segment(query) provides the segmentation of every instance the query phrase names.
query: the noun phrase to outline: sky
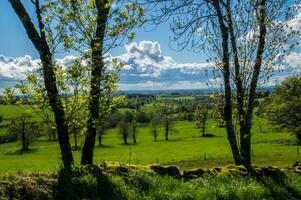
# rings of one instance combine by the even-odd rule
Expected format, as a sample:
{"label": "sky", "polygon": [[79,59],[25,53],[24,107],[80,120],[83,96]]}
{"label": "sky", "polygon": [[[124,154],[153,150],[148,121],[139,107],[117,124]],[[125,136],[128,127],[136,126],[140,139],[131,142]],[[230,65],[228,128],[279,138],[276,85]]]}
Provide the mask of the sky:
{"label": "sky", "polygon": [[[119,83],[120,89],[125,90],[142,90],[171,89],[194,89],[205,88],[208,81],[205,71],[211,67],[206,62],[206,56],[202,53],[195,53],[187,50],[177,51],[171,49],[169,39],[172,35],[169,28],[169,23],[165,22],[152,31],[147,31],[151,28],[147,26],[136,30],[136,38],[132,43],[116,48],[109,52],[112,56],[120,58],[126,64],[121,73],[121,79]],[[0,0],[0,25],[1,29],[0,34],[0,89],[14,84],[18,80],[23,79],[25,74],[37,68],[39,61],[37,52],[28,38],[22,25],[7,0]],[[284,60],[285,66],[283,72],[277,72],[274,77],[275,80],[280,80],[292,74],[301,73],[301,53],[297,51],[292,53]],[[74,59],[75,55],[68,53],[55,54],[55,58],[61,63],[67,65]],[[24,3],[30,14],[35,14],[29,0],[24,1]],[[298,19],[294,26],[301,29],[301,12]]]}

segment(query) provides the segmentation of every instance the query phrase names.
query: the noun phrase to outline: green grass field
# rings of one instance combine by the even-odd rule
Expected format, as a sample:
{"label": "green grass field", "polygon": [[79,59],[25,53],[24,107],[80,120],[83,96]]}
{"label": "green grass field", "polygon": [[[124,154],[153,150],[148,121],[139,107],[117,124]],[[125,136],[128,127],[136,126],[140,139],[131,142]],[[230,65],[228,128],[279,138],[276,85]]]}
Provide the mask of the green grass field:
{"label": "green grass field", "polygon": [[[185,169],[189,168],[202,167],[223,166],[233,162],[230,149],[224,128],[218,128],[213,120],[209,120],[207,132],[215,135],[215,137],[209,138],[199,137],[200,133],[193,122],[176,122],[173,127],[178,130],[178,134],[170,135],[170,140],[166,142],[162,131],[159,136],[159,140],[155,143],[147,125],[138,128],[137,145],[123,145],[122,140],[116,129],[108,130],[106,135],[103,138],[103,147],[95,147],[95,157],[94,162],[97,164],[106,161],[119,161],[127,163],[130,162],[134,164],[149,164],[158,162],[161,164],[175,164]],[[301,160],[301,154],[297,154],[297,147],[295,137],[289,133],[283,132],[275,132],[274,128],[262,119],[255,119],[252,139],[253,163],[262,166],[271,165],[281,167],[289,166],[293,163]],[[19,150],[21,145],[17,142],[4,144],[0,145],[0,174],[4,174],[8,172],[13,173],[19,171],[50,171],[60,168],[60,156],[58,142],[49,142],[47,137],[40,137],[35,143],[30,146],[31,150],[25,153],[21,154]],[[0,106],[0,114],[4,116],[6,120],[2,124],[8,123],[10,118],[18,115],[23,110],[15,106]],[[79,163],[81,150],[73,151],[76,163]],[[83,136],[80,136],[79,143],[81,145],[83,141]],[[6,132],[5,128],[1,128],[1,132]],[[260,125],[263,133],[258,130]],[[73,146],[73,139],[71,135],[71,142]],[[206,152],[206,160],[203,159]],[[132,142],[130,137],[129,142]]]}

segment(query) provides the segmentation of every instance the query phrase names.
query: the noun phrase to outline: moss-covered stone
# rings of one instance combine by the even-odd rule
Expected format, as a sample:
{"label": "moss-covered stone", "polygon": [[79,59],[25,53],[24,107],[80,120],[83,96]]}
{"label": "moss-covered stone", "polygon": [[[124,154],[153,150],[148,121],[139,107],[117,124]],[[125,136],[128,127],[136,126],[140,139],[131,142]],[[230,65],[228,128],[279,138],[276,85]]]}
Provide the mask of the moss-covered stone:
{"label": "moss-covered stone", "polygon": [[176,177],[180,177],[181,175],[180,169],[176,166],[169,166],[155,165],[151,165],[148,167],[156,173],[162,175],[167,175]]}
{"label": "moss-covered stone", "polygon": [[205,172],[203,169],[199,168],[195,169],[189,170],[184,170],[183,173],[183,178],[186,179],[193,179],[201,177]]}

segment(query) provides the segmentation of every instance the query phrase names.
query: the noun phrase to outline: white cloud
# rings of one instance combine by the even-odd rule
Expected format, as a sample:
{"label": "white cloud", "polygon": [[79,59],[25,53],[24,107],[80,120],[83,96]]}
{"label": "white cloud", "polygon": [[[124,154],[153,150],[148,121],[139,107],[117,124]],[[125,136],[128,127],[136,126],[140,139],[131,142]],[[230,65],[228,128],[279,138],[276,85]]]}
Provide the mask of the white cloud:
{"label": "white cloud", "polygon": [[158,42],[148,41],[142,41],[138,43],[134,43],[125,46],[126,53],[118,57],[126,64],[123,72],[130,74],[134,74],[142,76],[147,76],[159,79],[167,72],[171,72],[176,75],[181,74],[185,75],[186,74],[203,74],[205,70],[209,68],[209,65],[206,63],[178,63],[171,57],[162,55],[162,51]]}
{"label": "white cloud", "polygon": [[37,68],[38,66],[39,60],[35,59],[32,59],[32,57],[27,55],[23,57],[11,58],[13,57],[6,57],[2,55],[0,55],[0,80],[3,79],[19,79],[24,78],[24,74],[25,74]]}
{"label": "white cloud", "polygon": [[[162,89],[193,89],[206,88],[206,83],[209,81],[206,75],[206,71],[211,69],[209,63],[177,63],[172,57],[164,55],[158,42],[148,41],[140,41],[142,42],[132,44],[125,46],[125,53],[117,57],[121,59],[125,64],[125,66],[121,72],[120,89],[125,90],[145,89],[149,90]],[[26,73],[36,69],[39,67],[39,60],[28,56],[13,58],[0,55],[0,88],[9,85],[12,81],[23,79]],[[276,72],[274,78],[281,80],[285,77],[296,73],[301,74],[301,52],[293,52],[282,61],[282,72]],[[67,56],[56,61],[64,66],[68,66],[77,57],[73,56]],[[113,57],[111,54],[106,59],[108,65]]]}
{"label": "white cloud", "polygon": [[202,89],[207,88],[207,87],[206,83],[202,82],[192,81],[180,81],[171,83],[169,82],[159,82],[147,81],[142,83],[126,84],[120,84],[119,86],[121,90],[167,90],[186,89]]}
{"label": "white cloud", "polygon": [[[20,80],[25,78],[25,75],[39,68],[40,66],[40,60],[38,59],[33,59],[31,56],[27,55],[23,56],[25,57],[15,57],[17,58],[8,57],[1,55],[0,56],[0,80]],[[64,66],[69,66],[76,57],[74,56],[67,56],[65,57],[57,60],[58,63]]]}

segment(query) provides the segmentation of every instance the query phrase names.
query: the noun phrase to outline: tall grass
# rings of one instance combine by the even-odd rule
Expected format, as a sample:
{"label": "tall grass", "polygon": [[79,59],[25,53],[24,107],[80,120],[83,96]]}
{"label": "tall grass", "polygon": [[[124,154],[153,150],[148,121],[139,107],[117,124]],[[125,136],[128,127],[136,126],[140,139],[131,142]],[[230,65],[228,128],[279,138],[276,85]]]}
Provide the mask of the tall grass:
{"label": "tall grass", "polygon": [[162,176],[154,174],[150,174],[140,170],[133,170],[123,176],[114,174],[105,174],[98,168],[76,167],[72,172],[63,170],[56,174],[34,174],[28,175],[24,174],[6,177],[0,181],[0,195],[1,199],[104,199],[115,200],[129,199],[133,200],[166,199],[174,200],[179,199],[238,199],[248,200],[261,199],[301,199],[301,175],[293,172],[287,172],[280,177],[267,176],[253,177],[247,175],[226,173],[212,174],[207,174],[199,178],[188,181],[180,178],[176,178],[169,176]]}

